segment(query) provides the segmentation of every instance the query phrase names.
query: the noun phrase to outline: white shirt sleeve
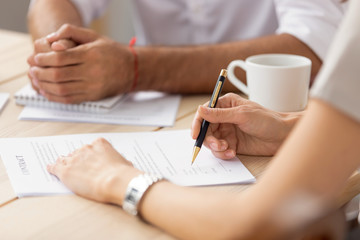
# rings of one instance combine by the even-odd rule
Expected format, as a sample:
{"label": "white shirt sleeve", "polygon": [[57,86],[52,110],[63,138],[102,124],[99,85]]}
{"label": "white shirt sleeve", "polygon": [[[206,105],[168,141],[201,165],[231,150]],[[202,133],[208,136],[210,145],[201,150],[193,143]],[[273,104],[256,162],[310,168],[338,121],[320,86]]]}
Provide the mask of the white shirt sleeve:
{"label": "white shirt sleeve", "polygon": [[339,1],[341,0],[275,0],[277,14],[279,23],[279,27],[276,32],[277,34],[286,33],[291,34],[309,46],[321,59],[325,58],[327,51],[344,14],[346,6]]}
{"label": "white shirt sleeve", "polygon": [[341,111],[359,121],[360,121],[360,40],[360,0],[352,0],[350,2],[348,12],[332,44],[328,55],[311,91],[311,97],[321,99],[329,103]]}
{"label": "white shirt sleeve", "polygon": [[[91,23],[91,21],[98,17],[102,15],[106,9],[107,6],[110,1],[111,0],[70,0],[70,2],[72,2],[79,12],[82,18],[83,23],[86,27],[87,26]],[[36,0],[31,0],[29,6],[30,9],[34,3]]]}
{"label": "white shirt sleeve", "polygon": [[91,22],[91,21],[98,17],[102,15],[106,9],[107,6],[110,1],[111,0],[71,0],[71,1],[75,6],[78,10],[82,18],[84,26],[88,26]]}

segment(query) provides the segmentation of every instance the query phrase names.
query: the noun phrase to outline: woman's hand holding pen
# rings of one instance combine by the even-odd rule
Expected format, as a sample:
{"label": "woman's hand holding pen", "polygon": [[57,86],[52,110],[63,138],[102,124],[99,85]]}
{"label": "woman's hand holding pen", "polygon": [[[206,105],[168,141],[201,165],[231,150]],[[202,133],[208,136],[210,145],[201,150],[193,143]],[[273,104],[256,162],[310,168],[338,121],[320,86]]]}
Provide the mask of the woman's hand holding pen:
{"label": "woman's hand holding pen", "polygon": [[211,123],[208,129],[206,138],[203,144],[210,149],[216,157],[223,159],[232,159],[236,154],[255,155],[269,156],[274,155],[295,124],[302,114],[301,112],[293,113],[281,113],[269,110],[251,101],[245,99],[233,93],[229,93],[224,96],[219,98],[216,108],[208,108],[206,103],[198,108],[197,112],[192,124],[192,138],[196,139],[199,133],[203,118]]}
{"label": "woman's hand holding pen", "polygon": [[[44,48],[51,48],[52,51],[38,51],[29,58],[30,69],[29,73],[33,86],[43,95],[50,100],[65,103],[78,103],[84,101],[98,100],[110,96],[129,91],[134,77],[134,57],[127,46],[121,44],[101,36],[91,30],[66,24],[61,27],[58,31],[41,40]],[[60,42],[64,43],[63,50],[59,44]],[[69,47],[69,42],[74,44]]]}

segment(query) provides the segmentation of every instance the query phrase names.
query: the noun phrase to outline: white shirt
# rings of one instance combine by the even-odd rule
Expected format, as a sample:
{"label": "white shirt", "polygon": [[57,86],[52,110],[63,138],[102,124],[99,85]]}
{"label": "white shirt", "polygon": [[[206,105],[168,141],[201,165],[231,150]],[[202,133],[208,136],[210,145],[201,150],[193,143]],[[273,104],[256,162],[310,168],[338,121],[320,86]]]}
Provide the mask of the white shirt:
{"label": "white shirt", "polygon": [[[304,42],[321,58],[325,57],[327,50],[345,11],[345,6],[338,0],[155,0],[133,0],[135,30],[139,45],[177,45],[208,44],[249,39],[271,34],[289,33]],[[105,9],[110,0],[71,0],[79,10],[85,24],[89,24],[91,20],[99,16]]]}
{"label": "white shirt", "polygon": [[311,91],[311,95],[312,97],[321,99],[329,103],[346,114],[360,122],[360,54],[360,0],[351,0],[349,6],[349,10],[332,44],[323,66]]}

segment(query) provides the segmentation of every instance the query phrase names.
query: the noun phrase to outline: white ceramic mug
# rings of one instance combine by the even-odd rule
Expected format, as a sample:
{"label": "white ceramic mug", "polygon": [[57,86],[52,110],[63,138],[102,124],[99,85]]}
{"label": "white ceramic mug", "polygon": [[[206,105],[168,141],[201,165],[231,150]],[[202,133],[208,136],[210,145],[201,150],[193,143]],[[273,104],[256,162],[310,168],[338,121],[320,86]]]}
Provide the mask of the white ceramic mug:
{"label": "white ceramic mug", "polygon": [[[240,60],[235,60],[230,63],[227,69],[230,82],[245,94],[248,95],[249,99],[260,104],[265,107],[277,111],[300,111],[304,109],[307,104],[311,70],[311,60],[305,57],[301,56],[286,54],[263,54],[249,57],[244,61]],[[236,67],[239,67],[246,71],[247,81],[247,86],[235,76],[234,71]]]}

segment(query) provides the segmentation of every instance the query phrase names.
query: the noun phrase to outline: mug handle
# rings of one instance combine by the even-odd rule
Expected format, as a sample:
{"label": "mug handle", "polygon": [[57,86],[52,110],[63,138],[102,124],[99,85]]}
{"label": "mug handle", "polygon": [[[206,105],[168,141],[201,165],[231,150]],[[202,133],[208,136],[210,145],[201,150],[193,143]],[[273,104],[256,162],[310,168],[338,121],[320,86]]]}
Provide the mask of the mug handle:
{"label": "mug handle", "polygon": [[236,77],[234,73],[234,69],[237,67],[239,67],[246,71],[247,71],[247,67],[245,61],[241,60],[234,60],[229,64],[227,68],[228,74],[228,78],[232,84],[248,96],[249,95],[249,91],[247,86],[240,80]]}

